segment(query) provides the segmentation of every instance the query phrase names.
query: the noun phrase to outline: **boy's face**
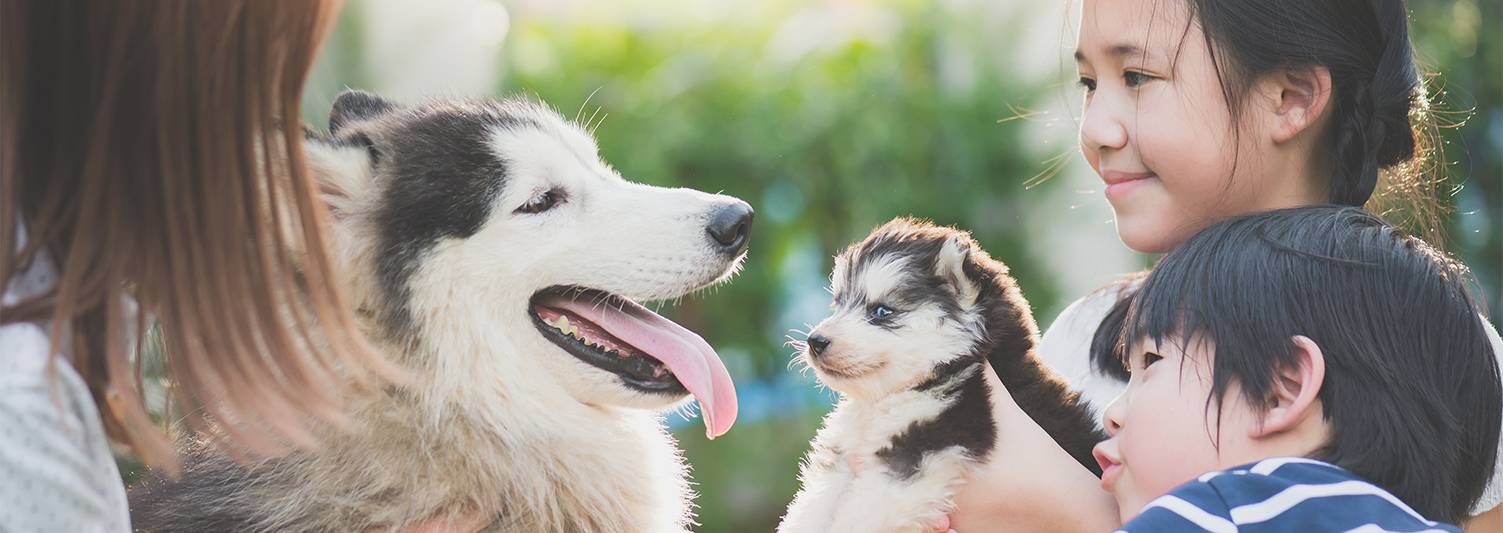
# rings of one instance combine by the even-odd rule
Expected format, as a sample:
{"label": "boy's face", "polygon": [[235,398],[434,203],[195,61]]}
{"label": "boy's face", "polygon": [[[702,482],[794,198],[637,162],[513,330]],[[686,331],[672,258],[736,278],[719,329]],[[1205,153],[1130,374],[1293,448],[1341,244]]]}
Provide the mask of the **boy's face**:
{"label": "boy's face", "polygon": [[1259,417],[1247,406],[1235,382],[1227,388],[1219,418],[1216,405],[1211,399],[1213,347],[1207,342],[1195,341],[1188,344],[1179,339],[1167,339],[1162,344],[1147,339],[1133,345],[1130,352],[1131,379],[1126,390],[1105,411],[1105,420],[1110,439],[1097,445],[1094,452],[1103,469],[1102,487],[1116,495],[1123,521],[1129,520],[1147,503],[1206,472],[1231,468],[1260,458],[1248,458],[1248,442]]}

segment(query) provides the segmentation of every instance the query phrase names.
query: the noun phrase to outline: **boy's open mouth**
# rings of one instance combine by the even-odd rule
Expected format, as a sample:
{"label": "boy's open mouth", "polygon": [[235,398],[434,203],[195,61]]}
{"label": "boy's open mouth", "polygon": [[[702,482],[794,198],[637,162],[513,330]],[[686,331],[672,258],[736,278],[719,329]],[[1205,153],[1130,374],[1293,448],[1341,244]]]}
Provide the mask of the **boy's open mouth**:
{"label": "boy's open mouth", "polygon": [[724,433],[733,424],[737,410],[736,396],[730,377],[718,355],[700,336],[629,300],[599,290],[578,287],[556,286],[536,293],[531,300],[532,318],[535,326],[544,337],[580,360],[618,376],[624,385],[642,392],[680,397],[689,392],[699,400],[710,438]]}

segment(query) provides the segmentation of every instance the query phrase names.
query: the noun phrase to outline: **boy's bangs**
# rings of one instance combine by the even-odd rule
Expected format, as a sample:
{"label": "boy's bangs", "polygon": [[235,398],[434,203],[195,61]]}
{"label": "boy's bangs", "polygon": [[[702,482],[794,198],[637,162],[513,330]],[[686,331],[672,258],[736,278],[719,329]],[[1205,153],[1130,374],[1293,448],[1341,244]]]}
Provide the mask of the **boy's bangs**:
{"label": "boy's bangs", "polygon": [[1269,235],[1262,225],[1216,225],[1194,236],[1159,263],[1135,295],[1123,327],[1121,342],[1127,348],[1137,341],[1150,339],[1160,344],[1167,342],[1204,342],[1215,348],[1211,400],[1219,404],[1230,380],[1237,379],[1250,405],[1263,406],[1279,364],[1294,364],[1287,338],[1308,333],[1309,317],[1285,311],[1294,310],[1294,299],[1313,296],[1308,292],[1291,289],[1309,280],[1294,279],[1310,274],[1298,264],[1320,259],[1319,251],[1303,250],[1288,245],[1284,235]]}

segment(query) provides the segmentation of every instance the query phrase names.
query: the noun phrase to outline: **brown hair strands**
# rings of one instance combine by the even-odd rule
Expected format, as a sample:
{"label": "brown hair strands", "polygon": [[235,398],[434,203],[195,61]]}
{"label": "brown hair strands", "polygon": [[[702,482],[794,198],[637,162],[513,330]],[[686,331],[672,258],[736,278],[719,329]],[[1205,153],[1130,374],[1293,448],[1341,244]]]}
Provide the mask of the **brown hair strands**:
{"label": "brown hair strands", "polygon": [[[58,282],[51,292],[0,310],[0,323],[50,319],[53,357],[62,349],[88,384],[111,437],[132,447],[148,464],[173,468],[170,438],[155,426],[144,406],[140,368],[128,331],[146,332],[147,317],[158,322],[174,398],[192,428],[207,429],[211,419],[231,453],[276,453],[294,446],[317,446],[308,417],[339,424],[349,376],[368,384],[372,375],[396,376],[364,341],[324,248],[328,216],[303,163],[299,117],[302,89],[320,44],[330,30],[340,3],[299,0],[8,0],[0,5],[0,250],[0,279],[8,280],[44,249],[58,265]],[[24,230],[25,248],[17,251],[18,230]],[[139,314],[128,312],[129,298],[139,304]]]}

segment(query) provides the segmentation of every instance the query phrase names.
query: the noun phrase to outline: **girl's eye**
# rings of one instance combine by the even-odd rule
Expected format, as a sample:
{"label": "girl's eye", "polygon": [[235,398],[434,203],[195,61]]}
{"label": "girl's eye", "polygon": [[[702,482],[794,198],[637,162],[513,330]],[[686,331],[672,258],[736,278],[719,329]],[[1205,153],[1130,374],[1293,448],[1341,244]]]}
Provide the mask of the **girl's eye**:
{"label": "girl's eye", "polygon": [[562,202],[563,198],[562,194],[555,190],[550,190],[538,195],[516,210],[517,213],[526,213],[530,214],[539,213],[552,208]]}
{"label": "girl's eye", "polygon": [[1145,369],[1157,362],[1163,359],[1160,355],[1153,352],[1145,352],[1143,358],[1143,368]]}
{"label": "girl's eye", "polygon": [[1134,88],[1140,86],[1154,78],[1153,77],[1138,71],[1125,71],[1123,74],[1123,80],[1127,87]]}
{"label": "girl's eye", "polygon": [[1094,92],[1096,88],[1096,80],[1086,77],[1080,77],[1077,82],[1078,86],[1084,89],[1088,92]]}
{"label": "girl's eye", "polygon": [[881,319],[889,317],[894,314],[894,310],[884,305],[879,305],[872,308],[869,312],[870,316],[875,319]]}

